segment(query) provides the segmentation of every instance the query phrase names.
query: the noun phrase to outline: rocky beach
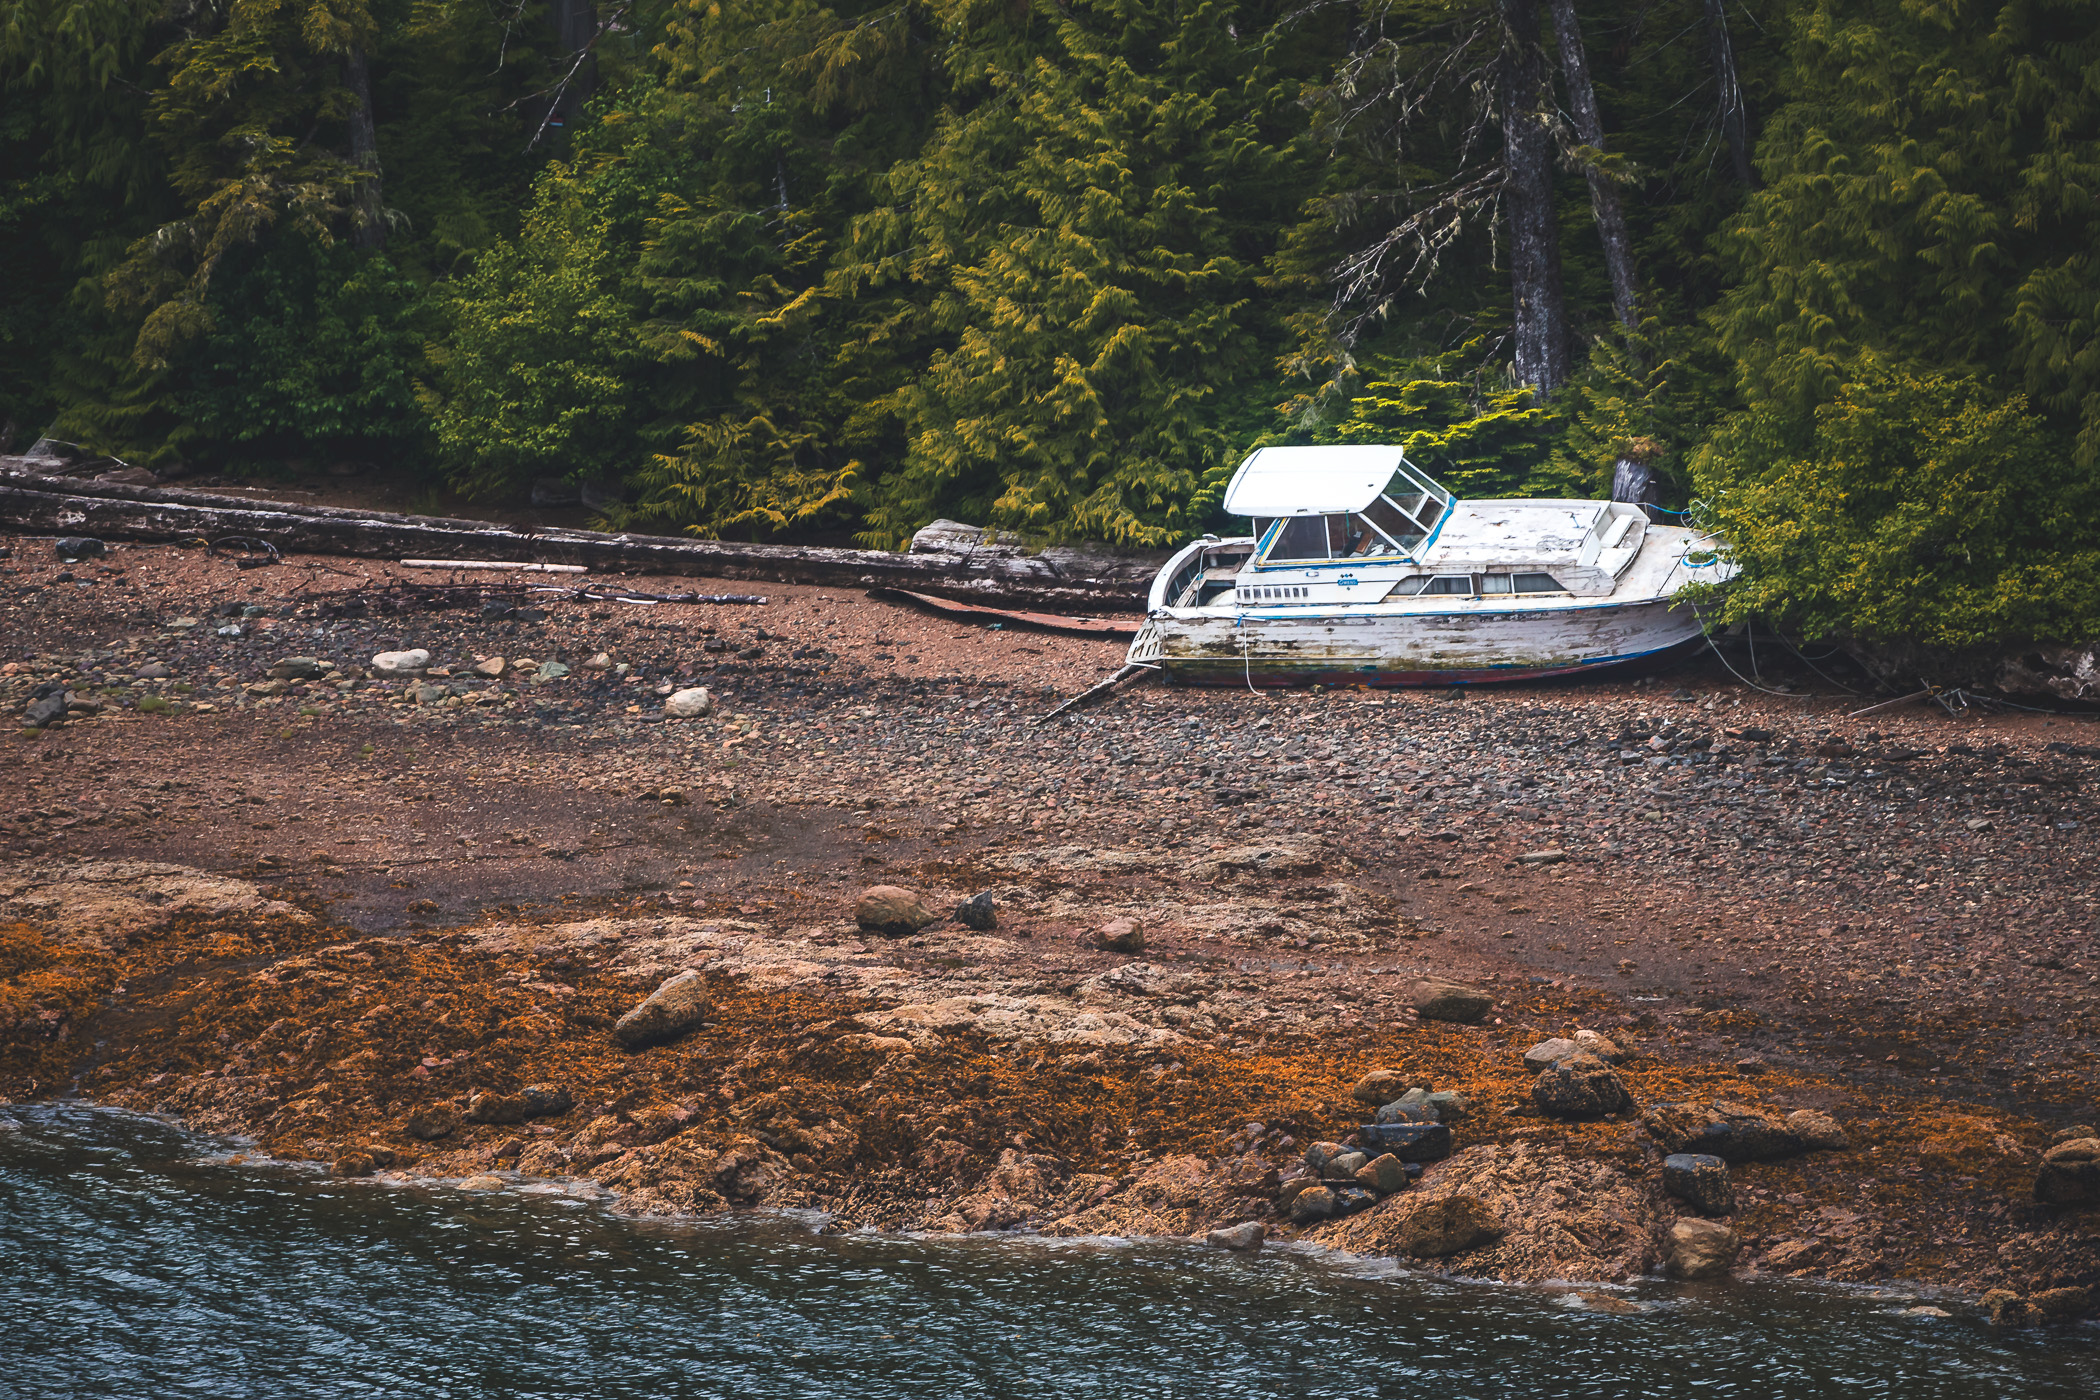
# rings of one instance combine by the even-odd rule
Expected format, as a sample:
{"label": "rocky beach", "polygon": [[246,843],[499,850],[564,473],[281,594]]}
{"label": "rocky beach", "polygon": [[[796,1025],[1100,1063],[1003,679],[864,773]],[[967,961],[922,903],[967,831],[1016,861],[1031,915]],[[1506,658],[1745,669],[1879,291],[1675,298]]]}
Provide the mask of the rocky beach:
{"label": "rocky beach", "polygon": [[1043,715],[1120,664],[1122,641],[957,618],[841,590],[725,581],[757,602],[657,603],[691,581],[590,576],[528,586],[301,556],[266,566],[168,544],[61,560],[49,539],[11,538],[0,571],[0,771],[0,1100],[80,1099],[164,1115],[353,1177],[409,1174],[494,1190],[524,1179],[571,1180],[638,1216],[808,1206],[839,1228],[1194,1236],[1237,1250],[1288,1237],[1478,1277],[1597,1285],[1655,1273],[1947,1284],[2010,1324],[2073,1321],[2100,1306],[2100,964],[2091,822],[2100,725],[2083,715],[1869,706],[1806,663],[1766,655],[1752,685],[1707,654],[1652,674],[1496,691],[1251,693],[1139,686],[1048,725]]}

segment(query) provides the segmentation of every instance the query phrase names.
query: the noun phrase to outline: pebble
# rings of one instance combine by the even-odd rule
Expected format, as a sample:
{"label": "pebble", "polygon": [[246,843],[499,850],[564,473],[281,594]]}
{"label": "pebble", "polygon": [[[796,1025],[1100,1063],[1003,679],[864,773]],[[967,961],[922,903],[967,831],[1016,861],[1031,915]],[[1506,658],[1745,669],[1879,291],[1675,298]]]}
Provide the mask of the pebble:
{"label": "pebble", "polygon": [[508,672],[509,661],[504,656],[492,656],[475,663],[471,668],[474,673],[489,679],[500,679]]}
{"label": "pebble", "polygon": [[1358,1169],[1353,1176],[1359,1185],[1382,1194],[1391,1194],[1405,1188],[1411,1179],[1402,1161],[1389,1152],[1376,1157]]}
{"label": "pebble", "polygon": [[372,674],[380,678],[396,678],[417,675],[429,666],[431,659],[430,651],[418,648],[409,650],[381,652],[371,657],[370,668]]}
{"label": "pebble", "polygon": [[540,664],[535,673],[535,679],[542,682],[566,678],[570,673],[570,668],[564,663],[552,659]]}

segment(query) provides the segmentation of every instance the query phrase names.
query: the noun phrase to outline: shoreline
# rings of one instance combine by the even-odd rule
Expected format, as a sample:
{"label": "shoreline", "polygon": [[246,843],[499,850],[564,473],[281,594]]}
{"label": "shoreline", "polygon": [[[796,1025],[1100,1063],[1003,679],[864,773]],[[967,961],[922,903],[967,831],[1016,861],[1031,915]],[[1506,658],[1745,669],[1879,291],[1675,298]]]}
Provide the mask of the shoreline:
{"label": "shoreline", "polygon": [[[1321,1239],[1425,1238],[1407,1203],[1467,1196],[1501,1234],[1437,1256],[1507,1277],[1643,1275],[1684,1210],[1660,1189],[1661,1104],[1831,1116],[1851,1146],[1732,1166],[1743,1269],[1849,1282],[1888,1273],[1983,1294],[2100,1287],[2100,1209],[2032,1199],[2051,1141],[2100,1118],[2090,1079],[2100,1032],[2089,723],[1897,713],[1845,725],[1826,696],[1776,701],[1690,662],[1666,675],[1470,695],[1144,692],[1054,727],[1032,721],[1117,652],[1101,640],[991,630],[821,589],[787,589],[761,613],[557,602],[532,610],[297,565],[251,572],[174,548],[124,547],[79,587],[20,540],[0,632],[0,704],[21,707],[53,683],[81,702],[71,718],[0,740],[14,801],[0,822],[0,1098],[67,1092],[254,1134],[280,1154],[344,1166],[566,1167],[613,1186],[636,1213],[751,1202],[819,1206],[877,1225],[1192,1233],[1249,1218]],[[1376,1069],[1473,1101],[1446,1159],[1346,1219],[1292,1225],[1279,1195],[1313,1143],[1346,1140],[1379,1106],[1351,1091]],[[1577,1122],[1535,1112],[1524,1052],[1582,1028],[1617,1042],[1633,1111]],[[698,1027],[640,1051],[616,1046],[612,1028],[667,979],[695,972],[708,1009]],[[903,886],[925,906],[896,937],[859,927],[854,908],[871,886]],[[1419,981],[1475,987],[1493,1004],[1472,1026],[1419,1015]],[[370,657],[413,644],[432,653],[415,678],[373,676]],[[665,719],[663,694],[705,683],[710,715]],[[978,896],[995,906],[989,929],[956,918]]]}

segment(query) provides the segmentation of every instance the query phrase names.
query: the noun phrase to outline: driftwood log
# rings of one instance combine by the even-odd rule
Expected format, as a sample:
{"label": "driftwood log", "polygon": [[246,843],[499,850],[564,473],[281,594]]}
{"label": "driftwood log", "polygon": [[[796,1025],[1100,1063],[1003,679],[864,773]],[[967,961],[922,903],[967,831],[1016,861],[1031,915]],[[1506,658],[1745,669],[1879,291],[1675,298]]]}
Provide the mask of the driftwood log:
{"label": "driftwood log", "polygon": [[484,522],[267,502],[181,490],[37,474],[27,458],[0,459],[0,527],[28,532],[158,541],[237,536],[266,541],[281,551],[385,559],[505,560],[580,565],[595,571],[661,574],[831,586],[893,588],[986,605],[1068,613],[1141,612],[1150,582],[1163,556],[1091,548],[1054,548],[1034,553],[942,521],[910,553],[744,543],[560,529],[520,532]]}

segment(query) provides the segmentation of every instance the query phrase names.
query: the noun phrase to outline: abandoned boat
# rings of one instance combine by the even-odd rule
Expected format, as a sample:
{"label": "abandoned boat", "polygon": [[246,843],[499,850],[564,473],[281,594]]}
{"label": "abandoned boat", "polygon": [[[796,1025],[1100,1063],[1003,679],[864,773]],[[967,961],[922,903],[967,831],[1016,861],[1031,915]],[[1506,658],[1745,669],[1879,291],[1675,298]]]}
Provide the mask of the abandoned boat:
{"label": "abandoned boat", "polygon": [[1194,684],[1419,686],[1502,682],[1578,673],[1651,657],[1697,639],[1702,624],[1679,593],[1692,581],[1724,582],[1733,572],[1710,537],[1688,528],[1653,524],[1640,504],[1574,500],[1460,500],[1415,468],[1394,445],[1259,448],[1240,465],[1227,490],[1225,509],[1254,523],[1251,535],[1230,539],[1207,537],[1180,550],[1162,568],[1150,589],[1147,618],[1129,650],[1129,664],[1161,669],[1170,680]]}

